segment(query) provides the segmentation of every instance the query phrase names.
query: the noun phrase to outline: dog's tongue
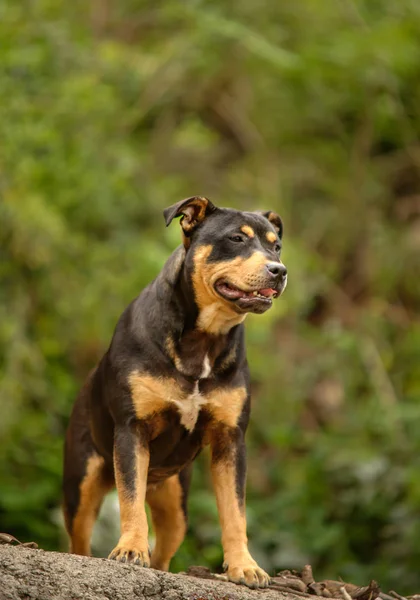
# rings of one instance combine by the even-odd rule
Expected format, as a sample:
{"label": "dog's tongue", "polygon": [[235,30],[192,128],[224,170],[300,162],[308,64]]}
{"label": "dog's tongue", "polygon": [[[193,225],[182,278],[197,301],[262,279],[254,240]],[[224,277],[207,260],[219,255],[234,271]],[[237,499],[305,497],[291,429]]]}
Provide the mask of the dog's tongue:
{"label": "dog's tongue", "polygon": [[269,297],[275,294],[276,292],[274,289],[270,288],[266,288],[264,289],[260,289],[259,292],[262,295],[266,297]]}

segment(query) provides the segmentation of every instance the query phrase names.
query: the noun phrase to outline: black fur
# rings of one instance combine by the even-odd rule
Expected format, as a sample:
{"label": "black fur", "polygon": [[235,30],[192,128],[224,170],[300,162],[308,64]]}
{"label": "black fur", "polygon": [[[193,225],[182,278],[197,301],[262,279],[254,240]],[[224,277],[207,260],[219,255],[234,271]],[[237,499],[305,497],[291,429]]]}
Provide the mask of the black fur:
{"label": "black fur", "polygon": [[[196,329],[198,311],[192,281],[195,251],[201,246],[212,245],[209,263],[230,261],[239,256],[247,258],[257,251],[263,253],[269,261],[279,261],[282,230],[274,225],[262,214],[217,208],[208,203],[203,221],[196,221],[196,213],[188,215],[191,227],[187,249],[181,246],[174,251],[160,273],[125,310],[117,324],[110,346],[85,385],[74,407],[66,440],[65,457],[64,493],[69,531],[79,502],[78,487],[84,476],[87,458],[95,451],[104,458],[108,476],[112,480],[114,448],[117,448],[117,462],[124,479],[124,486],[130,494],[134,493],[134,459],[136,447],[148,447],[150,454],[148,483],[153,484],[179,472],[183,495],[183,509],[185,514],[192,462],[201,451],[212,417],[204,405],[191,432],[181,424],[176,407],[169,407],[159,414],[165,425],[163,432],[152,440],[153,417],[138,420],[130,393],[129,376],[136,370],[158,377],[172,377],[187,394],[191,394],[198,381],[200,394],[205,395],[214,390],[244,386],[249,393],[236,428],[214,427],[213,439],[213,460],[233,459],[236,465],[236,491],[241,504],[244,500],[246,463],[244,437],[248,422],[250,408],[248,367],[245,353],[243,324],[235,325],[226,334],[212,335]],[[185,200],[164,211],[167,224],[177,215],[185,214]],[[168,335],[173,341],[174,347],[184,366],[183,372],[178,371],[167,347]],[[199,379],[205,355],[210,356],[212,361],[211,377]],[[256,235],[251,238],[240,231],[244,223],[252,228]],[[276,233],[276,244],[270,243],[266,237],[267,232]],[[232,359],[228,364],[225,359],[230,354]]]}

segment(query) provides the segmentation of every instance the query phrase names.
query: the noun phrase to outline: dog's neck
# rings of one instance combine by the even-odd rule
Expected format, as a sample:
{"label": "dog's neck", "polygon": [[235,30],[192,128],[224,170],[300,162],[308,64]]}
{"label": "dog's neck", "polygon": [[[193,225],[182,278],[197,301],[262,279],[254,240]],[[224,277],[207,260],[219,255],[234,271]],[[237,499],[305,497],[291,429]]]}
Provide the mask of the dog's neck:
{"label": "dog's neck", "polygon": [[178,306],[181,314],[180,315],[183,322],[182,331],[191,331],[195,329],[199,314],[199,310],[195,300],[194,291],[190,274],[189,274],[184,264],[175,288],[175,292],[178,299]]}
{"label": "dog's neck", "polygon": [[216,301],[208,305],[207,305],[200,310],[197,320],[197,328],[212,335],[227,335],[231,329],[244,321],[246,314],[236,314]]}
{"label": "dog's neck", "polygon": [[[195,299],[193,285],[187,268],[182,268],[174,288],[172,301],[176,307],[176,318],[174,318],[174,328],[166,339],[166,350],[180,372],[197,380],[203,377],[208,377],[220,360],[225,360],[226,364],[231,364],[234,360],[241,337],[241,332],[234,322],[231,327],[226,327],[225,321],[223,328],[217,327],[217,318],[211,319],[211,313],[212,307],[210,306],[207,314],[199,309]],[[207,320],[208,328],[202,326]]]}

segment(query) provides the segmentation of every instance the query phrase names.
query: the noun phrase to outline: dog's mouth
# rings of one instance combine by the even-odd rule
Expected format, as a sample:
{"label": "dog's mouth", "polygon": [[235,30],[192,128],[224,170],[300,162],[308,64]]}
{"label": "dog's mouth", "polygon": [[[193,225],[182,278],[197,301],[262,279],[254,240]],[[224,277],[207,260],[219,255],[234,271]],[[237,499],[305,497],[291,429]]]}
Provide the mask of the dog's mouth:
{"label": "dog's mouth", "polygon": [[273,299],[279,296],[279,290],[269,287],[249,291],[245,291],[236,286],[224,279],[221,279],[216,282],[214,287],[217,293],[224,299],[235,303],[243,309],[255,310],[257,312],[271,307]]}

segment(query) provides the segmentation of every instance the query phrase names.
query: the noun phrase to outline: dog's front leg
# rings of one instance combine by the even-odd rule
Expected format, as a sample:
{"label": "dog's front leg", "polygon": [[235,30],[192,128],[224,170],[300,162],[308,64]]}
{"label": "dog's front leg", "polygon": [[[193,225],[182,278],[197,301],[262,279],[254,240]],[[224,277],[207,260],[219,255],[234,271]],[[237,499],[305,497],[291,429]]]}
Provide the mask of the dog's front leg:
{"label": "dog's front leg", "polygon": [[146,567],[150,565],[148,546],[148,527],[145,509],[145,501],[149,460],[149,447],[147,437],[139,424],[127,426],[116,426],[114,437],[114,469],[120,507],[121,535],[118,544],[108,557],[121,562],[131,562]]}
{"label": "dog's front leg", "polygon": [[243,432],[239,427],[231,428],[221,425],[214,432],[211,439],[212,459],[211,466],[213,483],[215,491],[222,532],[222,542],[224,554],[224,562],[228,579],[236,583],[242,583],[250,587],[265,587],[269,584],[270,578],[257,564],[249,553],[246,529],[245,499],[246,461],[244,438]]}

